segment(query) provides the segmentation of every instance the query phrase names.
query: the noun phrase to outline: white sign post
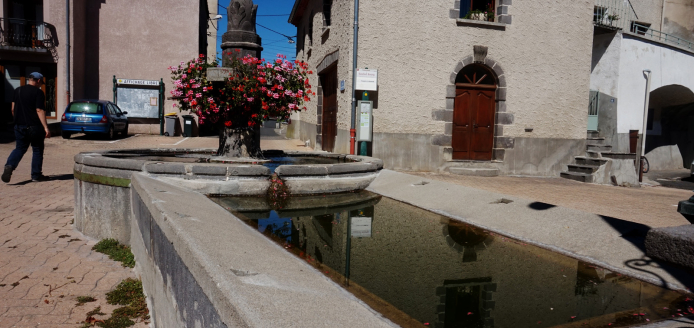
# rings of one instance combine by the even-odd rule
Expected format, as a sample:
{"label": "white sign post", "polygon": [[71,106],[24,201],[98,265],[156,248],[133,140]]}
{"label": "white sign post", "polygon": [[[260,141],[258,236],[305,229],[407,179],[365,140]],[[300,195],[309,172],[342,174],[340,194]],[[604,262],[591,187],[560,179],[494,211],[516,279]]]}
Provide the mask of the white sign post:
{"label": "white sign post", "polygon": [[361,69],[357,69],[356,74],[356,83],[355,90],[372,91],[378,91],[378,71],[376,70]]}

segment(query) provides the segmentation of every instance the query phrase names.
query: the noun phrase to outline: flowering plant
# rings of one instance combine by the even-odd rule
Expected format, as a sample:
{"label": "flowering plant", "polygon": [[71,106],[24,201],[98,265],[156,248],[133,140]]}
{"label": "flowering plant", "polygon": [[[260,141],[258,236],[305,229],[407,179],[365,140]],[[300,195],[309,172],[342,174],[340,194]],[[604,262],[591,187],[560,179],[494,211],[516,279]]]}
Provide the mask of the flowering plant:
{"label": "flowering plant", "polygon": [[204,55],[175,67],[170,68],[175,87],[171,92],[181,110],[192,110],[198,115],[200,124],[210,123],[231,128],[244,128],[253,127],[270,118],[275,118],[281,121],[287,120],[292,112],[307,108],[301,106],[316,94],[312,92],[307,74],[311,74],[306,63],[298,61],[293,63],[286,60],[286,56],[278,55],[276,60],[270,62],[250,56],[240,57],[235,53],[228,52],[229,60],[230,76],[225,82],[217,84],[207,80],[207,68],[217,66],[216,62],[208,62]]}

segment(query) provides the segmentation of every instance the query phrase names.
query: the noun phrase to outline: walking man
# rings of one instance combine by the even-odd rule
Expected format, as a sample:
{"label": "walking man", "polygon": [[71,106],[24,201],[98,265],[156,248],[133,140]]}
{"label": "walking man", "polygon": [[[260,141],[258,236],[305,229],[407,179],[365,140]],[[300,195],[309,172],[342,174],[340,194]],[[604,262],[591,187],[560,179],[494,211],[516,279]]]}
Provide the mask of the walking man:
{"label": "walking man", "polygon": [[45,138],[50,138],[50,133],[47,125],[45,109],[45,96],[43,92],[40,88],[43,83],[43,75],[37,72],[34,72],[28,75],[27,84],[14,90],[12,105],[12,112],[15,124],[14,128],[16,139],[16,147],[11,153],[5,165],[1,180],[7,184],[10,180],[12,173],[16,168],[31,144],[33,154],[32,158],[31,173],[31,177],[34,182],[51,180],[42,174],[42,168],[44,149],[44,142]]}

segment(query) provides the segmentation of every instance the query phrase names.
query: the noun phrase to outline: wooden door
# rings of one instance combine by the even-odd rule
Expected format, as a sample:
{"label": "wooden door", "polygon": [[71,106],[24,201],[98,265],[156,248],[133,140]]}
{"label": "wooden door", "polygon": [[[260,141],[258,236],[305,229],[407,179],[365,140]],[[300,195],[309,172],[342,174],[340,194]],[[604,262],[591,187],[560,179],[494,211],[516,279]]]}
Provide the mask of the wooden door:
{"label": "wooden door", "polygon": [[495,90],[487,88],[457,88],[454,108],[453,129],[452,143],[453,151],[453,159],[462,160],[476,160],[487,161],[492,159],[493,140],[495,119]]}
{"label": "wooden door", "polygon": [[334,68],[320,76],[323,95],[322,110],[322,149],[326,151],[333,152],[335,144],[335,140],[337,133],[337,91],[338,85],[336,68]]}

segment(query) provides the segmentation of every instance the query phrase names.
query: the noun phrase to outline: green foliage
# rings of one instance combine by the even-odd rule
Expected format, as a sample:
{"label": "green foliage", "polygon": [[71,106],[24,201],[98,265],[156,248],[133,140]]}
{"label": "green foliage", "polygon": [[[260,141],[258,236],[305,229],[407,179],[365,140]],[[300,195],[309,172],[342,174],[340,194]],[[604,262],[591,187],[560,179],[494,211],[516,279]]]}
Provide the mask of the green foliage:
{"label": "green foliage", "polygon": [[134,268],[135,262],[134,256],[129,247],[121,244],[116,240],[110,238],[102,240],[93,247],[92,250],[108,255],[110,259],[121,262],[124,267]]}
{"label": "green foliage", "polygon": [[75,299],[79,302],[75,305],[80,306],[89,302],[93,302],[97,300],[93,297],[89,296],[79,296]]}
{"label": "green foliage", "polygon": [[126,317],[120,316],[115,316],[115,315],[99,323],[98,321],[97,326],[107,328],[125,328],[133,326],[135,322]]}
{"label": "green foliage", "polygon": [[116,289],[106,294],[107,296],[107,303],[115,305],[130,305],[136,302],[140,299],[144,299],[144,295],[141,281],[129,278],[119,284]]}

